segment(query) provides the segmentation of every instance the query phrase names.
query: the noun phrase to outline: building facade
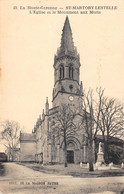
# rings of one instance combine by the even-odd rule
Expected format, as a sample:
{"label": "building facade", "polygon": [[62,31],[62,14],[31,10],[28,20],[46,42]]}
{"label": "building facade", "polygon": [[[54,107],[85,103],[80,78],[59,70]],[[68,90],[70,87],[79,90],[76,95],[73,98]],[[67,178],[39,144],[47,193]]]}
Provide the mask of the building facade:
{"label": "building facade", "polygon": [[[68,17],[66,18],[62,32],[61,43],[60,48],[58,48],[57,53],[54,58],[54,66],[53,64],[54,72],[54,83],[52,104],[52,108],[50,110],[49,105],[48,98],[46,99],[45,110],[43,110],[42,116],[39,117],[33,130],[29,137],[25,134],[21,134],[20,142],[21,146],[20,145],[21,153],[21,161],[33,161],[47,163],[64,163],[64,147],[63,138],[59,136],[59,139],[55,139],[54,129],[52,124],[54,120],[54,116],[58,107],[59,107],[63,104],[72,106],[73,107],[80,107],[83,99],[83,91],[82,82],[80,82],[80,58],[76,48],[73,42],[72,33]],[[87,145],[85,130],[82,130],[77,133],[69,136],[67,140],[67,162],[71,163],[88,162],[88,157],[89,153]],[[31,142],[31,137],[33,138]],[[29,149],[29,154],[28,152]]]}
{"label": "building facade", "polygon": [[33,133],[30,134],[26,133],[20,133],[20,161],[23,162],[28,162],[32,161],[31,162],[35,161],[36,149],[36,135]]}

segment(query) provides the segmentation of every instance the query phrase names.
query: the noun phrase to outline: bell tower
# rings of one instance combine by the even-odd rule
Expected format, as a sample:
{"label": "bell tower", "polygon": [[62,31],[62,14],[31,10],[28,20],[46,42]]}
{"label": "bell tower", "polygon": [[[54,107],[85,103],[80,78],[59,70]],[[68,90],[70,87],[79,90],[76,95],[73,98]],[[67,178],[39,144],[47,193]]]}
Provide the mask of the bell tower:
{"label": "bell tower", "polygon": [[61,44],[57,51],[57,54],[55,55],[54,62],[54,66],[53,64],[54,70],[54,79],[53,98],[53,107],[58,106],[62,103],[76,105],[80,100],[83,95],[82,81],[80,84],[80,58],[76,48],[74,45],[72,35],[72,33],[68,17],[67,15],[64,25],[62,32],[61,43]]}

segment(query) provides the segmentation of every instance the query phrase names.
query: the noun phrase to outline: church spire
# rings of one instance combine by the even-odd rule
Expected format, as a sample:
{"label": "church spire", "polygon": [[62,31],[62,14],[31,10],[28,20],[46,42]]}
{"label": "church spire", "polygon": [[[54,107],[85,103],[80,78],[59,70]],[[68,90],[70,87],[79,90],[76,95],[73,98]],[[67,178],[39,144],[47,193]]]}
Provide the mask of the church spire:
{"label": "church spire", "polygon": [[50,114],[49,113],[49,107],[48,98],[47,96],[46,101],[45,107],[46,115]]}
{"label": "church spire", "polygon": [[[54,58],[54,65],[53,63],[54,71],[54,82],[53,103],[53,107],[58,106],[60,106],[60,104],[65,103],[69,104],[72,103],[68,96],[71,95],[73,96],[71,99],[74,99],[73,97],[75,96],[77,96],[75,98],[76,99],[79,98],[78,96],[82,96],[81,92],[82,88],[79,83],[80,81],[80,76],[79,78],[80,72],[80,60],[79,55],[77,52],[77,50],[73,42],[72,33],[69,20],[67,15],[62,32],[61,39],[61,44],[59,48],[57,49],[57,53]],[[74,103],[76,102],[75,100]]]}
{"label": "church spire", "polygon": [[81,95],[83,95],[83,87],[82,82],[81,80],[80,89]]}
{"label": "church spire", "polygon": [[60,52],[66,51],[64,52],[71,51],[73,52],[74,50],[74,45],[72,35],[72,33],[68,17],[67,15],[66,18],[62,32],[61,44],[60,48]]}
{"label": "church spire", "polygon": [[66,55],[75,57],[79,59],[79,57],[75,46],[74,45],[72,34],[71,28],[68,16],[67,15],[65,21],[64,26],[62,31],[61,44],[59,49],[58,47],[57,54],[55,57],[55,61],[58,58]]}

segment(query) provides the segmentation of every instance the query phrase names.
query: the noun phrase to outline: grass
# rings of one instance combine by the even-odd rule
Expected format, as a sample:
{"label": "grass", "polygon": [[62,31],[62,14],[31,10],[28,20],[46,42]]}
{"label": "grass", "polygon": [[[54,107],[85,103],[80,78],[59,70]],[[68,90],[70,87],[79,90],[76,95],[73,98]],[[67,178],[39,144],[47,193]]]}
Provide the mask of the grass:
{"label": "grass", "polygon": [[75,164],[69,164],[68,167],[65,168],[63,164],[61,166],[60,164],[56,165],[45,165],[43,166],[39,164],[35,163],[19,163],[30,168],[37,171],[43,172],[43,173],[64,175],[70,175],[76,177],[88,178],[95,177],[107,177],[120,176],[124,176],[124,169],[119,169],[121,168],[115,169],[100,170],[96,170],[92,172],[89,172],[88,168],[85,167],[87,166],[80,167],[79,165]]}

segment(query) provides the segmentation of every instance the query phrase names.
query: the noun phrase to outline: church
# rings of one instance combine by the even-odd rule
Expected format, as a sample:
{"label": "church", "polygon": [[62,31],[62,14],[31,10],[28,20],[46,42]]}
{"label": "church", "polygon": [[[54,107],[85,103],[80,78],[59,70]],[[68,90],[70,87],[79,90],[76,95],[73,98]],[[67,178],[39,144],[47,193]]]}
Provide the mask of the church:
{"label": "church", "polygon": [[[31,134],[25,133],[20,133],[20,161],[23,162],[29,161],[36,162],[40,162],[45,164],[64,163],[63,139],[59,137],[59,141],[56,141],[54,137],[52,123],[54,119],[54,115],[57,107],[60,107],[63,103],[67,105],[71,105],[75,107],[81,103],[83,98],[83,91],[82,82],[80,82],[80,57],[74,44],[72,36],[72,33],[69,20],[67,15],[62,32],[61,43],[54,58],[54,66],[53,64],[54,72],[54,87],[52,93],[52,108],[49,108],[48,98],[46,98],[45,109],[42,113],[42,116],[39,117],[33,130]],[[88,157],[89,153],[87,144],[86,140],[85,129],[83,133],[79,133],[74,135],[69,136],[67,140],[67,163],[77,163],[84,162],[84,163],[88,162]]]}

